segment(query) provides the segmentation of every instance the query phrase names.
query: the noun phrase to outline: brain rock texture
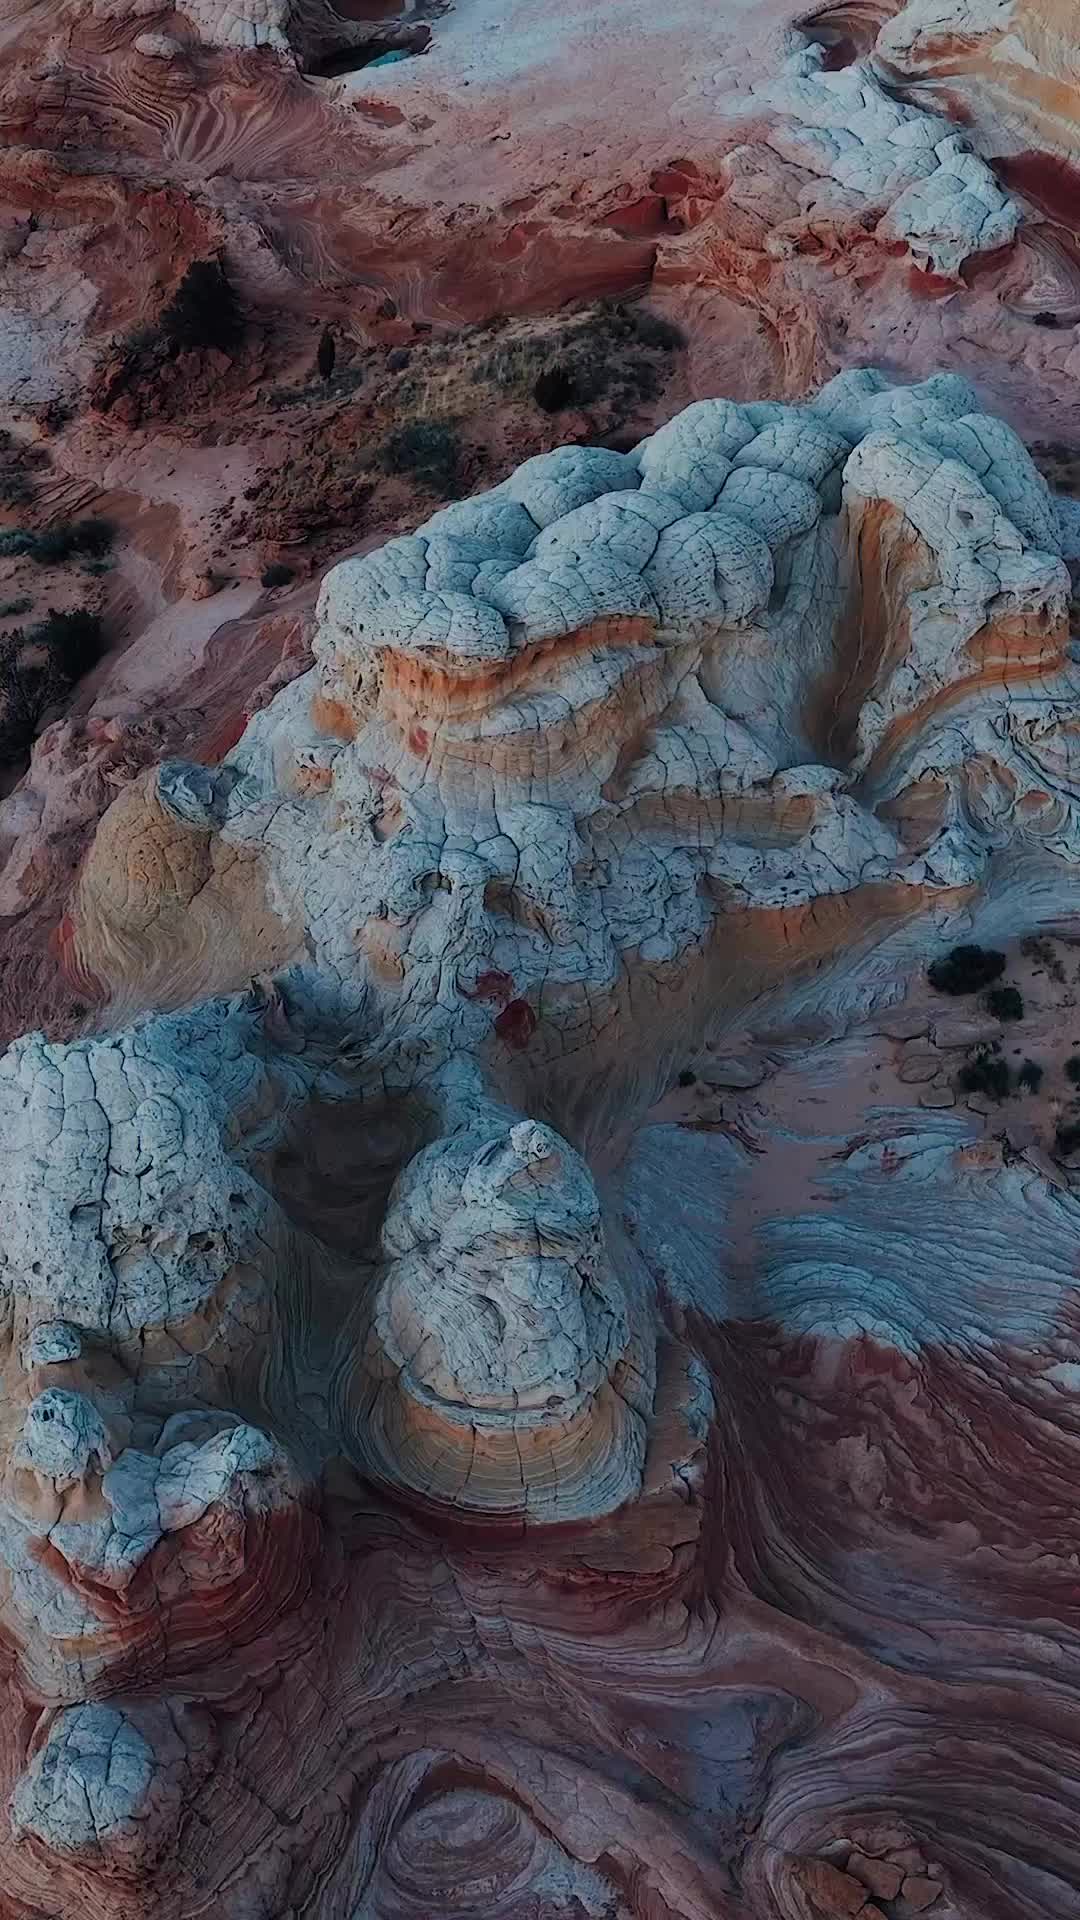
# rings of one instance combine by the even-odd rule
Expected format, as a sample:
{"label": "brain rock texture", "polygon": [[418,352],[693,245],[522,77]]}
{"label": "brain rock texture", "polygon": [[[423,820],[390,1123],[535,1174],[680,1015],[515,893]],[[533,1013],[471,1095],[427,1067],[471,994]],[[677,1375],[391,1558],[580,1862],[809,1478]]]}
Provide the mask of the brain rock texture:
{"label": "brain rock texture", "polygon": [[[960,941],[1013,942],[1080,908],[1076,710],[1064,523],[1021,441],[953,374],[901,387],[871,369],[839,374],[805,406],[698,401],[629,452],[565,446],[325,577],[312,669],[282,689],[216,767],[169,761],[129,785],[104,817],[73,903],[73,950],[101,1005],[85,1036],[63,1045],[30,1033],[0,1058],[2,1369],[3,1913],[163,1919],[596,1916],[1065,1916],[1075,1895],[1080,1771],[1074,1551],[1079,1205],[1044,1152],[930,1091],[941,1049],[962,1044],[957,1007],[914,1005],[929,962]],[[960,178],[940,151],[919,178]]]}

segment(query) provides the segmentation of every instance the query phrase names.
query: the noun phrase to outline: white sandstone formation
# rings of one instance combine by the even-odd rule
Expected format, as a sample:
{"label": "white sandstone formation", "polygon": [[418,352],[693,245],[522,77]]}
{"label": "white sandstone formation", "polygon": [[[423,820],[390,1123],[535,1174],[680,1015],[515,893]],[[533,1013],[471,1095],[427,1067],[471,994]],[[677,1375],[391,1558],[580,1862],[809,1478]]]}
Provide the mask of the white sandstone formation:
{"label": "white sandstone formation", "polygon": [[[213,0],[188,0],[174,11],[192,28],[200,45],[238,51],[267,47],[287,54],[290,49],[290,28],[305,10],[293,0],[223,0],[223,4],[213,4]],[[184,52],[183,40],[173,33],[143,27],[134,42],[137,51],[147,58],[172,59]],[[130,0],[92,0],[92,14],[109,18],[131,18]],[[146,1],[134,11],[136,20],[164,12]]]}
{"label": "white sandstone formation", "polygon": [[[20,1345],[56,1322],[123,1340],[184,1321],[242,1288],[252,1299],[241,1320],[213,1305],[214,1332],[164,1370],[173,1394],[297,1302],[273,1265],[330,1273],[326,1257],[272,1200],[274,1152],[313,1099],[359,1114],[411,1110],[402,1141],[417,1156],[353,1243],[367,1277],[339,1347],[338,1424],[349,1454],[429,1501],[538,1518],[609,1509],[639,1483],[654,1371],[638,1273],[625,1245],[613,1261],[589,1173],[565,1139],[517,1120],[522,1103],[553,1100],[582,1142],[661,1082],[698,1004],[718,1020],[786,979],[783,926],[800,927],[801,964],[818,967],[986,884],[1006,830],[1052,863],[1077,831],[1059,727],[1078,690],[1066,647],[1069,582],[1054,505],[1023,446],[954,375],[899,389],[867,370],[839,375],[807,406],[697,402],[629,454],[575,447],[528,461],[509,480],[327,575],[319,601],[315,668],[279,693],[217,770],[169,763],[107,817],[80,889],[81,964],[132,1001],[140,964],[224,992],[237,984],[226,949],[159,915],[161,874],[212,874],[228,861],[266,905],[243,954],[248,967],[294,959],[287,1002],[229,1003],[59,1049],[30,1036],[6,1057],[14,1205],[6,1249]],[[1038,708],[1010,699],[1014,680],[1037,689]],[[140,854],[142,806],[157,859]]]}
{"label": "white sandstone formation", "polygon": [[[193,1785],[186,1731],[156,1740],[157,1701],[112,1706],[137,1656],[166,1697],[197,1697],[200,1666],[273,1630],[307,1658],[323,1617],[305,1598],[329,1548],[318,1501],[348,1473],[430,1524],[522,1532],[599,1525],[596,1567],[622,1564],[604,1529],[627,1503],[694,1505],[708,1422],[705,1370],[657,1330],[657,1274],[678,1300],[679,1255],[655,1221],[668,1201],[706,1280],[729,1253],[654,1161],[636,1188],[609,1180],[610,1159],[699,1043],[778,1003],[842,1020],[944,944],[959,914],[1016,932],[1024,879],[1076,908],[1080,820],[1070,752],[1080,681],[1068,648],[1069,577],[1055,505],[1018,439],[953,375],[898,389],[871,370],[842,374],[805,406],[699,401],[629,453],[565,447],[325,578],[312,669],[279,692],[217,769],[168,764],[132,785],[106,817],[73,906],[78,964],[114,994],[99,1033],[64,1046],[27,1035],[0,1060],[0,1273],[5,1344],[0,1608],[25,1687],[55,1710],[14,1791],[17,1863],[66,1850],[86,1873],[147,1871]],[[771,1296],[788,1303],[808,1264],[860,1267],[840,1228],[791,1230]],[[692,1164],[729,1182],[739,1154],[718,1123]],[[719,1084],[751,1086],[764,1070],[720,1052]],[[799,1325],[847,1324],[844,1295],[804,1313]],[[131,1009],[170,996],[196,1005],[131,1022]],[[213,937],[223,902],[235,906],[240,937]],[[648,1547],[662,1571],[687,1531]]]}
{"label": "white sandstone formation", "polygon": [[[884,241],[906,249],[916,266],[954,280],[967,259],[1003,247],[1014,239],[1020,219],[1020,205],[998,185],[992,171],[948,121],[886,93],[870,59],[837,69],[828,67],[824,48],[798,35],[779,76],[753,92],[753,110],[764,107],[779,117],[765,138],[767,147],[803,177],[798,196],[803,214],[818,219],[857,217]],[[724,163],[735,195],[760,193],[761,167],[743,164],[755,149],[735,149]],[[785,247],[784,227],[769,236],[771,249]]]}
{"label": "white sandstone formation", "polygon": [[92,20],[103,19],[129,29],[133,50],[147,61],[185,62],[195,46],[231,55],[264,51],[309,68],[327,55],[338,55],[355,46],[359,50],[356,65],[363,65],[367,49],[376,54],[401,43],[407,51],[417,50],[427,42],[428,30],[422,25],[399,32],[337,12],[326,0],[186,0],[174,9],[157,0],[141,0],[133,7],[130,0],[90,0],[88,11]]}
{"label": "white sandstone formation", "polygon": [[872,57],[875,69],[886,79],[970,125],[978,150],[992,156],[1013,153],[1060,155],[1071,161],[1076,149],[1077,98],[1076,15],[1070,0],[904,0],[881,21]]}
{"label": "white sandstone formation", "polygon": [[[181,1327],[206,1310],[270,1234],[267,1196],[228,1152],[225,1135],[259,1123],[260,1107],[280,1098],[288,1066],[269,1083],[265,1066],[248,1046],[252,1019],[246,1008],[209,1006],[171,1020],[155,1021],[107,1038],[51,1047],[38,1035],[24,1036],[0,1060],[0,1162],[4,1169],[5,1211],[1,1279],[16,1315],[17,1339],[35,1341],[39,1322],[93,1330],[120,1344],[138,1340],[147,1326]],[[194,1349],[173,1356],[189,1377]]]}
{"label": "white sandstone formation", "polygon": [[12,1799],[12,1827],[16,1836],[32,1836],[50,1851],[92,1864],[110,1874],[137,1880],[175,1842],[185,1799],[209,1770],[213,1757],[203,1717],[178,1701],[118,1706],[94,1702],[62,1710],[54,1719],[29,1768],[16,1785]]}
{"label": "white sandstone formation", "polygon": [[261,1045],[267,1009],[256,996],[146,1023],[126,1033],[57,1048],[32,1035],[16,1043],[0,1064],[1,1161],[4,1198],[0,1285],[11,1347],[5,1391],[11,1441],[0,1511],[0,1561],[8,1568],[10,1609],[28,1636],[27,1662],[61,1698],[70,1696],[64,1669],[76,1644],[83,1670],[107,1660],[117,1624],[109,1594],[128,1593],[123,1610],[148,1633],[161,1600],[137,1576],[170,1537],[188,1557],[186,1586],[222,1587],[244,1578],[244,1556],[228,1539],[303,1501],[305,1479],[268,1436],[232,1411],[237,1395],[281,1421],[292,1401],[276,1355],[294,1343],[308,1277],[303,1245],[249,1166],[279,1135],[292,1100],[309,1085],[285,1052],[268,1072]]}
{"label": "white sandstone formation", "polygon": [[204,0],[189,0],[188,14],[205,44],[237,49],[265,46],[285,50],[289,47],[288,30],[291,16],[295,10],[292,0],[246,0],[240,5],[207,5]]}
{"label": "white sandstone formation", "polygon": [[[950,720],[935,775],[963,815],[972,741],[997,693],[996,752],[1018,797],[1039,784],[1003,685],[1037,673],[1050,717],[1071,698],[1075,675],[1065,649],[1069,584],[1053,502],[1014,433],[979,412],[975,393],[954,375],[898,390],[871,372],[839,375],[808,407],[697,402],[629,455],[574,448],[528,462],[510,480],[328,575],[320,597],[315,668],[259,715],[200,798],[182,768],[163,769],[154,799],[181,841],[185,829],[259,860],[271,909],[342,993],[371,996],[404,1086],[430,1063],[501,1040],[566,1073],[630,975],[636,995],[705,947],[725,912],[792,909],[828,894],[853,903],[869,882],[909,889],[913,907],[926,884],[975,884],[985,872],[987,843],[953,816],[918,849],[899,827],[926,727]],[[108,947],[124,945],[124,921],[99,929],[107,876],[92,863],[84,882],[87,967],[108,977]]]}
{"label": "white sandstone formation", "polygon": [[382,1265],[354,1420],[360,1445],[385,1473],[426,1494],[450,1491],[462,1506],[553,1519],[616,1507],[638,1491],[654,1383],[644,1324],[632,1340],[626,1298],[605,1251],[597,1191],[581,1159],[547,1127],[520,1121],[496,1131],[473,1129],[425,1149],[406,1166],[391,1194],[382,1231]]}

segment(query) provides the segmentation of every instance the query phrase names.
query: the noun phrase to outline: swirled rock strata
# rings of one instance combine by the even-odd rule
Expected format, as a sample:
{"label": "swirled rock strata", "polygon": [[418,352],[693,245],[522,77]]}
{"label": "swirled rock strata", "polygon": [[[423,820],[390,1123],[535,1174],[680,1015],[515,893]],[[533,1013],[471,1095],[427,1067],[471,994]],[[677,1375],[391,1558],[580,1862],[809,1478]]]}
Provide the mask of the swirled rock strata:
{"label": "swirled rock strata", "polygon": [[[700,400],[628,451],[568,445],[326,575],[311,669],[282,688],[213,768],[169,759],[128,786],[105,817],[74,896],[69,941],[103,997],[91,1031],[66,1044],[27,1034],[0,1059],[3,1419],[0,1428],[0,1617],[7,1660],[0,1899],[13,1914],[200,1915],[732,1916],[1067,1914],[1076,1884],[1080,1723],[1070,1634],[1079,1211],[1038,1078],[1012,1079],[1001,1036],[1062,968],[1048,935],[1080,910],[1068,527],[1022,442],[952,373],[904,387],[866,368],[837,376],[804,405]],[[957,1011],[957,973],[981,940],[1024,981],[1015,998]],[[1007,1731],[1023,1761],[1013,1782],[997,1762]],[[999,1128],[989,1088],[1018,1094]]]}

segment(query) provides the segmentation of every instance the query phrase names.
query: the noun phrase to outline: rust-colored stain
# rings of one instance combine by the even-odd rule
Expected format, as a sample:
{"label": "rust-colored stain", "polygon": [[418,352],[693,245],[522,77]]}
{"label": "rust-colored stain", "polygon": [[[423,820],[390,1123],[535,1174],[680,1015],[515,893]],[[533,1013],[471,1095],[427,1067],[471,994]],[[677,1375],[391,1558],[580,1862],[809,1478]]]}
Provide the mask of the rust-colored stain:
{"label": "rust-colored stain", "polygon": [[525,1000],[517,999],[507,1004],[494,1022],[495,1031],[505,1044],[521,1051],[528,1045],[537,1026],[537,1017],[530,1005]]}
{"label": "rust-colored stain", "polygon": [[[465,997],[480,1001],[505,1002],[510,1001],[514,990],[513,978],[503,971],[495,969],[483,972],[477,978],[474,988]],[[521,1001],[512,1004],[523,1005]]]}

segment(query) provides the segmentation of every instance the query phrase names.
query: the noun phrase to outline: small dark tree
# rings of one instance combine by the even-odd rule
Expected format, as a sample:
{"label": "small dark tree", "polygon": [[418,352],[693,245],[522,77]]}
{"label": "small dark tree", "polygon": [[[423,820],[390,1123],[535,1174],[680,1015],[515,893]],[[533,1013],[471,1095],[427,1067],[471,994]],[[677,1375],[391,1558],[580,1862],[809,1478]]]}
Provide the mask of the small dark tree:
{"label": "small dark tree", "polygon": [[228,351],[238,345],[243,335],[243,320],[233,291],[220,259],[194,261],[188,268],[172,300],[162,313],[161,326],[167,337],[177,346],[184,349],[214,349]]}
{"label": "small dark tree", "polygon": [[553,414],[583,403],[591,394],[582,392],[582,383],[567,366],[557,362],[539,372],[533,387],[533,398],[542,411]]}
{"label": "small dark tree", "polygon": [[1024,1008],[1022,996],[1017,988],[1010,986],[1003,986],[992,989],[986,996],[986,1005],[989,1012],[996,1018],[1002,1021],[1015,1021],[1023,1018]]}
{"label": "small dark tree", "polygon": [[15,759],[29,750],[45,712],[65,697],[75,681],[97,661],[102,651],[102,631],[99,617],[85,610],[63,613],[54,611],[26,632],[17,628],[0,638],[0,760]]}
{"label": "small dark tree", "polygon": [[997,1055],[989,1052],[979,1052],[967,1061],[960,1070],[958,1080],[960,1088],[967,1093],[980,1092],[999,1102],[1008,1094],[1010,1087],[1010,1075],[1007,1063]]}
{"label": "small dark tree", "polygon": [[1017,1072],[1016,1078],[1018,1088],[1035,1093],[1039,1091],[1044,1075],[1044,1070],[1042,1066],[1031,1058],[1025,1058]]}
{"label": "small dark tree", "polygon": [[327,326],[321,335],[317,352],[317,369],[320,376],[324,381],[329,381],[333,375],[336,359],[336,343],[332,330]]}
{"label": "small dark tree", "polygon": [[101,619],[96,615],[82,608],[71,612],[50,611],[46,618],[30,629],[26,639],[29,645],[47,648],[60,673],[73,682],[95,665],[101,655],[103,640]]}
{"label": "small dark tree", "polygon": [[1004,954],[973,945],[958,945],[942,958],[932,963],[928,970],[929,983],[938,991],[954,996],[971,994],[991,985],[1003,973],[1006,963]]}
{"label": "small dark tree", "polygon": [[26,505],[33,498],[34,488],[30,470],[31,464],[41,464],[31,460],[32,453],[38,450],[19,445],[6,430],[0,430],[0,503],[9,507]]}
{"label": "small dark tree", "polygon": [[289,584],[294,579],[294,570],[285,563],[278,562],[270,564],[263,569],[260,577],[261,585],[266,589],[272,589]]}

